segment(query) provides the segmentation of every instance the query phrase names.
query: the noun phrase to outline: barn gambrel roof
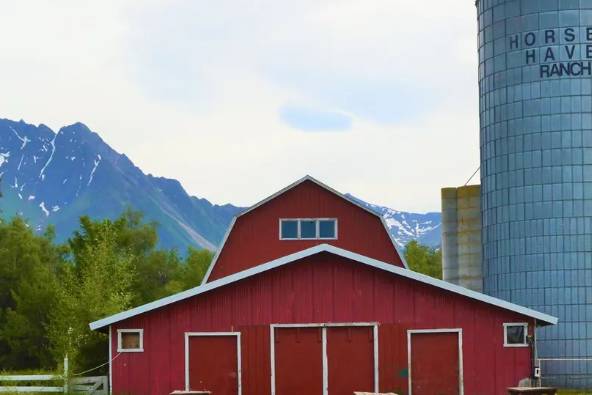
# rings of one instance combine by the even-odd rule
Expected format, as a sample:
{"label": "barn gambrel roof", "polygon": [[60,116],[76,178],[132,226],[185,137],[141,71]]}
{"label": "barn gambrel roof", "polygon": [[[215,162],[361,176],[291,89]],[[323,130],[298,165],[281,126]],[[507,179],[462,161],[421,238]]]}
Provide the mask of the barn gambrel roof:
{"label": "barn gambrel roof", "polygon": [[202,281],[202,285],[208,282],[210,276],[218,260],[219,256],[225,245],[238,217],[242,216],[254,210],[268,202],[278,197],[288,191],[296,187],[304,182],[309,181],[347,201],[356,206],[379,218],[393,246],[405,268],[409,268],[407,263],[403,254],[389,230],[385,220],[380,214],[347,195],[343,194],[309,175],[307,175],[275,193],[238,213],[232,220],[229,226],[221,244],[216,253]]}
{"label": "barn gambrel roof", "polygon": [[327,244],[322,244],[288,255],[254,267],[202,285],[114,315],[93,322],[89,325],[91,330],[97,330],[132,317],[217,289],[256,275],[291,263],[319,253],[328,253],[348,259],[399,276],[423,283],[494,306],[521,314],[535,319],[542,325],[554,325],[558,322],[557,318],[547,314],[474,291],[403,268],[340,248]]}

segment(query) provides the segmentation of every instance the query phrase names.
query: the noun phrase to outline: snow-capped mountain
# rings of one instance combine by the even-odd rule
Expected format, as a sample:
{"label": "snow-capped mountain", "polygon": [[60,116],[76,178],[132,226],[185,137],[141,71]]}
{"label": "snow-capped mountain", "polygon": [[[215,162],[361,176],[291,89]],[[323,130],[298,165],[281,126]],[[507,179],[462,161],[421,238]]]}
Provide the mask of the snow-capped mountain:
{"label": "snow-capped mountain", "polygon": [[420,243],[432,247],[438,247],[441,243],[441,213],[435,212],[423,213],[414,213],[399,211],[383,206],[368,203],[351,195],[347,195],[349,196],[372,210],[380,214],[385,220],[391,234],[399,246],[403,246],[412,240],[416,240]]}
{"label": "snow-capped mountain", "polygon": [[[158,177],[143,173],[127,156],[116,152],[97,135],[80,122],[61,128],[57,133],[44,125],[37,126],[26,123],[0,119],[0,177],[3,196],[0,200],[1,215],[7,218],[17,214],[24,216],[36,230],[41,231],[49,224],[55,225],[58,240],[64,241],[78,226],[80,216],[87,215],[93,218],[113,218],[127,208],[132,208],[143,212],[147,221],[157,221],[161,247],[177,248],[182,253],[189,245],[213,249],[219,244],[232,217],[242,209],[231,204],[215,205],[205,199],[190,196],[177,180]],[[396,241],[402,246],[413,239],[434,247],[440,244],[440,213],[417,214],[401,212],[385,207],[360,202],[383,215]]]}
{"label": "snow-capped mountain", "polygon": [[96,134],[80,123],[64,127],[56,133],[44,125],[35,126],[26,123],[0,119],[0,172],[3,196],[0,200],[0,208],[4,217],[21,214],[38,230],[42,230],[47,224],[55,224],[58,240],[65,240],[78,226],[79,217],[84,214],[94,218],[113,218],[129,207],[142,211],[148,221],[156,221],[159,225],[160,245],[167,247],[175,247],[183,251],[190,245],[213,249],[221,239],[231,219],[241,208],[230,205],[215,205],[204,199],[189,196],[178,181],[145,174],[124,155],[116,152]]}

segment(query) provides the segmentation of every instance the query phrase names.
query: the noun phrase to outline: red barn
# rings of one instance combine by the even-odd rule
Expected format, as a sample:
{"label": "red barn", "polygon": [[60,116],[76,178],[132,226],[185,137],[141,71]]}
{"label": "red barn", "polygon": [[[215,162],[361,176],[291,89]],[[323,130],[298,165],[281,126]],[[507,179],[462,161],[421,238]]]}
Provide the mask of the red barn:
{"label": "red barn", "polygon": [[196,288],[90,323],[91,328],[108,332],[110,341],[110,381],[114,394],[169,394],[174,391],[210,391],[215,395],[258,395],[265,394],[350,395],[358,391],[421,395],[448,394],[484,395],[505,393],[505,389],[532,375],[535,352],[535,330],[537,326],[558,323],[554,317],[450,284],[409,270],[379,215],[312,178],[306,177],[239,214],[235,219],[202,284]]}

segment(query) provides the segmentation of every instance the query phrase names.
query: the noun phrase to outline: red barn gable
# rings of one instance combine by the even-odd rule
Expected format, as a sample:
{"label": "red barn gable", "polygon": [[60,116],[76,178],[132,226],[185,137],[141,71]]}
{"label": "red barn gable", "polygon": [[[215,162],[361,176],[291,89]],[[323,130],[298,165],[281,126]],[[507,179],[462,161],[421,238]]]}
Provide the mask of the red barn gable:
{"label": "red barn gable", "polygon": [[[363,217],[359,207],[339,196],[332,202],[331,191],[309,177],[247,211],[235,223],[245,218],[243,234],[251,243],[240,244],[241,237],[234,238],[235,227],[224,244],[224,251],[235,251],[224,258],[221,251],[217,264],[223,272],[200,286],[91,323],[91,329],[109,331],[110,383],[114,393],[143,394],[169,394],[175,390],[211,391],[215,395],[271,394],[352,395],[353,391],[384,392],[413,395],[504,394],[507,387],[532,374],[536,326],[558,323],[555,317],[437,280],[402,267],[393,244],[390,255],[383,251],[386,231],[379,221],[368,221],[367,240],[357,244],[354,236],[362,223],[348,218]],[[258,242],[256,224],[274,227],[275,237],[262,230],[266,242]],[[282,230],[279,218],[316,220],[312,223],[290,223]],[[322,231],[319,219],[338,218],[337,228],[328,221]],[[306,204],[297,209],[307,196],[317,196],[311,200],[331,203]],[[246,248],[247,264],[241,261],[241,248]],[[283,250],[278,241],[285,238],[290,247]],[[373,235],[378,241],[373,248],[369,246]],[[333,204],[343,211],[328,211]],[[252,242],[259,248],[248,249]],[[310,240],[298,240],[303,234]]]}
{"label": "red barn gable", "polygon": [[[403,256],[398,253],[397,248],[381,216],[311,177],[307,176],[258,203],[238,215],[233,221],[219,251],[204,278],[204,283],[250,268],[262,263],[323,243],[327,243],[383,261],[399,266],[406,266]],[[302,219],[319,219],[323,218],[336,220],[336,237],[332,239],[298,239],[282,240],[279,227],[281,219]]]}

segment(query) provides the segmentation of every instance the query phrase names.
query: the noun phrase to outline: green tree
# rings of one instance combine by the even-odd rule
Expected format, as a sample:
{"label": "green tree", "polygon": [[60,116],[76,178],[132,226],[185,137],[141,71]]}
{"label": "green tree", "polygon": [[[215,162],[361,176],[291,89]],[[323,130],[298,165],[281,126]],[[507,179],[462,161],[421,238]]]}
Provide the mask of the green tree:
{"label": "green tree", "polygon": [[189,247],[182,274],[182,289],[188,289],[200,285],[211,262],[214,254],[211,251],[203,249],[200,250]]}
{"label": "green tree", "polygon": [[143,220],[143,213],[127,209],[119,217],[114,220],[107,219],[103,220],[94,220],[87,216],[80,217],[80,230],[74,232],[73,236],[69,239],[69,245],[76,260],[78,255],[87,245],[91,244],[97,240],[100,234],[108,230],[112,238],[112,248],[117,252],[126,252],[138,258],[142,257],[154,250],[158,242],[157,227],[156,222],[146,223]]}
{"label": "green tree", "polygon": [[49,332],[54,357],[59,362],[67,353],[75,369],[83,370],[96,366],[106,361],[108,348],[106,335],[88,330],[88,323],[104,317],[199,285],[212,259],[212,253],[205,250],[189,249],[186,259],[181,259],[176,251],[157,249],[157,224],[144,222],[141,213],[128,210],[114,220],[93,220],[88,217],[81,217],[79,230],[75,232],[69,242],[71,253],[70,263],[61,273],[56,308],[52,311]]}
{"label": "green tree", "polygon": [[133,305],[139,305],[179,292],[184,289],[182,278],[183,273],[182,262],[176,251],[156,250],[145,255],[142,259],[136,261],[135,267],[137,274],[133,284],[134,294]]}
{"label": "green tree", "polygon": [[442,279],[442,257],[440,248],[433,248],[420,244],[415,240],[408,243],[405,248],[405,258],[410,268],[411,269],[417,272],[425,274],[438,279]]}
{"label": "green tree", "polygon": [[48,229],[44,235],[40,236],[35,234],[21,218],[16,217],[12,221],[0,224],[0,369],[47,368],[53,365],[46,331],[49,320],[49,312],[56,306],[57,275],[63,266],[64,247],[53,245],[54,232],[52,228]]}
{"label": "green tree", "polygon": [[88,324],[93,321],[129,308],[133,298],[133,284],[135,275],[131,245],[122,245],[122,218],[115,221],[106,220],[93,222],[87,218],[81,218],[81,231],[77,232],[70,241],[72,251],[73,261],[61,274],[61,282],[57,295],[57,303],[50,315],[50,324],[48,334],[56,361],[60,361],[67,354],[73,367],[80,370],[96,366],[106,361],[107,351],[106,335],[90,330]]}
{"label": "green tree", "polygon": [[89,330],[88,323],[138,305],[199,285],[212,259],[212,252],[190,248],[183,259],[175,250],[158,249],[157,224],[144,221],[142,213],[127,210],[115,220],[94,220],[86,216],[80,219],[80,227],[64,246],[54,243],[55,230],[50,226],[43,235],[37,235],[20,216],[8,222],[0,222],[0,369],[11,370],[44,368],[51,369],[67,355],[75,372],[85,370],[103,363],[108,359],[107,335]]}

